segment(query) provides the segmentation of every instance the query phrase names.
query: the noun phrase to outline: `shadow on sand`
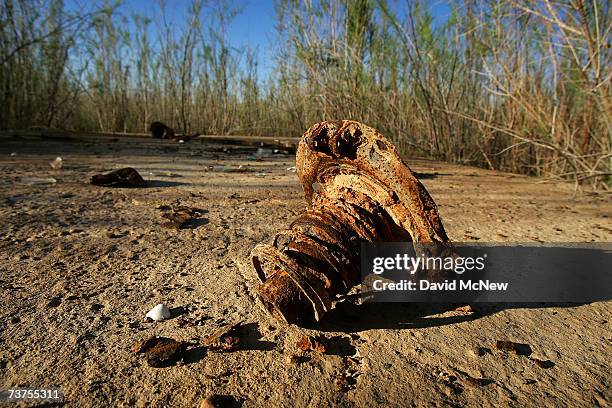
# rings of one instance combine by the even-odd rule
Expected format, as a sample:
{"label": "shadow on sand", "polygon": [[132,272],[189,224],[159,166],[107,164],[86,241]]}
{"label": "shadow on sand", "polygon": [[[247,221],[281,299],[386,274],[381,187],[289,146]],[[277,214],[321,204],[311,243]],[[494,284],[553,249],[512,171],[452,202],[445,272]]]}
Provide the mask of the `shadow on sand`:
{"label": "shadow on sand", "polygon": [[452,314],[446,314],[465,304],[413,303],[398,303],[368,302],[357,304],[350,300],[346,300],[337,303],[333,309],[327,313],[322,321],[316,324],[312,323],[303,323],[302,327],[315,329],[327,332],[339,332],[352,333],[372,329],[410,329],[436,327],[471,321],[506,310],[515,309],[536,309],[552,307],[576,307],[586,303],[482,303],[470,304],[475,309],[474,313],[466,314],[458,311]]}
{"label": "shadow on sand", "polygon": [[174,181],[158,180],[154,179],[156,180],[146,180],[147,184],[148,185],[144,188],[155,188],[174,187],[186,185],[190,185],[190,183],[180,182]]}
{"label": "shadow on sand", "polygon": [[415,171],[414,173],[417,178],[417,179],[421,180],[426,179],[435,179],[441,176],[449,176],[452,174],[448,173],[440,173],[436,172],[432,173],[424,172],[417,172]]}

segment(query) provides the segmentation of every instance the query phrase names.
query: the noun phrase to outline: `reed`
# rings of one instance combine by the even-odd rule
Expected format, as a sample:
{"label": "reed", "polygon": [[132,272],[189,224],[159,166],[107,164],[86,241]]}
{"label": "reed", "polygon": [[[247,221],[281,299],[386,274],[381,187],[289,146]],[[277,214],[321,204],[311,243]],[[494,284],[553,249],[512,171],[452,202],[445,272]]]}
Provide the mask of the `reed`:
{"label": "reed", "polygon": [[240,8],[230,1],[191,0],[187,15],[177,22],[170,11],[172,6],[160,0],[153,17],[139,15],[118,2],[87,10],[71,11],[62,0],[4,0],[0,8],[0,129],[20,129],[35,125],[80,130],[145,132],[150,121],[160,120],[185,133],[298,136],[313,123],[331,119],[352,119],[374,126],[394,140],[403,153],[559,180],[573,180],[578,187],[587,185],[608,191],[612,186],[612,115],[611,96],[610,3],[602,0],[548,1],[488,0],[449,2],[450,16],[436,20],[425,1],[411,0],[401,4],[384,0],[280,0],[276,2],[277,21],[274,30],[275,69],[263,78],[253,49],[237,49],[228,42],[228,31]]}

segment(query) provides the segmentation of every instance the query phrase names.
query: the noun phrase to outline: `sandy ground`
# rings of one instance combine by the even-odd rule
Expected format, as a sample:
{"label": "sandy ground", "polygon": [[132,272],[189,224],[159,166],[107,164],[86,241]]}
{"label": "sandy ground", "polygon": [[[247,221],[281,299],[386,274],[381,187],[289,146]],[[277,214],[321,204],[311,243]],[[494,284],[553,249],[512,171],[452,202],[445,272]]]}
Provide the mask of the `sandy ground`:
{"label": "sandy ground", "polygon": [[[571,307],[542,307],[535,305],[492,305],[476,307],[476,313],[464,313],[442,305],[358,305],[345,300],[315,330],[283,325],[267,315],[254,298],[258,281],[247,257],[254,244],[268,241],[306,207],[290,154],[251,160],[255,148],[198,141],[182,144],[142,139],[61,140],[51,141],[4,137],[0,139],[0,291],[0,386],[61,386],[68,406],[196,407],[204,397],[212,393],[232,395],[245,406],[325,406],[611,406],[610,367],[612,339],[610,301]],[[612,204],[609,196],[583,195],[572,199],[572,184],[539,184],[537,179],[424,160],[408,160],[437,203],[446,229],[454,241],[505,242],[612,242]],[[130,351],[134,342],[156,335],[197,343],[224,324],[247,322],[241,350],[227,353],[208,352],[202,347],[193,348],[182,363],[168,368],[149,368],[143,357]],[[126,166],[134,166],[151,185],[141,189],[113,189],[89,185],[90,175]],[[176,231],[163,228],[160,207],[178,202],[208,211],[191,228]],[[305,334],[326,336],[332,346],[326,354],[314,354],[302,362],[291,359],[298,339]],[[492,345],[501,338],[531,345],[531,357],[498,352]],[[161,301],[173,308],[173,319],[161,322],[146,321],[144,313]],[[28,177],[54,177],[56,184],[32,184]],[[48,163],[58,155],[63,158],[64,169],[52,170]],[[551,360],[553,367],[542,368],[533,359]],[[486,385],[473,385],[467,378],[487,378]]]}

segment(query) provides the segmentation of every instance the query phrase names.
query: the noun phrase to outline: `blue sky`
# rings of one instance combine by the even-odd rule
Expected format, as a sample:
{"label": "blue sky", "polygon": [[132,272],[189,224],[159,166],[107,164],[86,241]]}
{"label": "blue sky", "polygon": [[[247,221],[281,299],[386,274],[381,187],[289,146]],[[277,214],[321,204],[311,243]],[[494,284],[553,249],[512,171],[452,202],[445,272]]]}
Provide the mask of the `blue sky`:
{"label": "blue sky", "polygon": [[[273,0],[234,0],[233,4],[241,11],[233,20],[228,30],[228,42],[237,49],[248,47],[256,48],[257,52],[260,74],[269,72],[273,67],[271,47],[274,41],[276,15]],[[150,15],[159,13],[159,4],[157,0],[123,0],[124,6],[120,9],[125,12],[132,10]],[[167,0],[168,10],[172,15],[173,20],[180,21],[182,16],[186,14],[191,0]]]}
{"label": "blue sky", "polygon": [[[242,11],[235,17],[228,29],[228,38],[230,45],[238,49],[246,47],[257,48],[259,74],[263,78],[274,66],[273,52],[275,45],[275,36],[276,14],[273,0],[233,0],[233,4]],[[122,6],[120,10],[124,15],[129,16],[132,11],[152,17],[159,13],[159,0],[122,0]],[[168,18],[174,21],[182,21],[192,0],[166,0],[167,8],[169,13]],[[445,21],[450,12],[447,0],[434,0],[426,2],[432,13],[435,22]],[[408,0],[389,0],[389,5],[402,15],[407,8]],[[65,0],[68,7],[78,7],[82,9],[85,5],[91,7],[92,3],[87,0]],[[211,0],[209,4],[215,4]],[[228,0],[231,4],[232,0]]]}

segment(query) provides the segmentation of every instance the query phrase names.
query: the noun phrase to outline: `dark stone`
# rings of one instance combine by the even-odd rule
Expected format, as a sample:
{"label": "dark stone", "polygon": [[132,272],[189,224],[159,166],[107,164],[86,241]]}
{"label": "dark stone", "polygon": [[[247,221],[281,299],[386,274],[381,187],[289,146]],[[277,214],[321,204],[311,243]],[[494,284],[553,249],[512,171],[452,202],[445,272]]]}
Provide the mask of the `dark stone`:
{"label": "dark stone", "polygon": [[91,184],[100,186],[113,187],[144,187],[148,184],[146,182],[135,169],[129,167],[125,168],[119,169],[106,174],[98,174],[91,177]]}
{"label": "dark stone", "polygon": [[172,139],[175,135],[174,130],[165,124],[159,121],[155,121],[150,124],[149,130],[153,138],[159,138]]}

